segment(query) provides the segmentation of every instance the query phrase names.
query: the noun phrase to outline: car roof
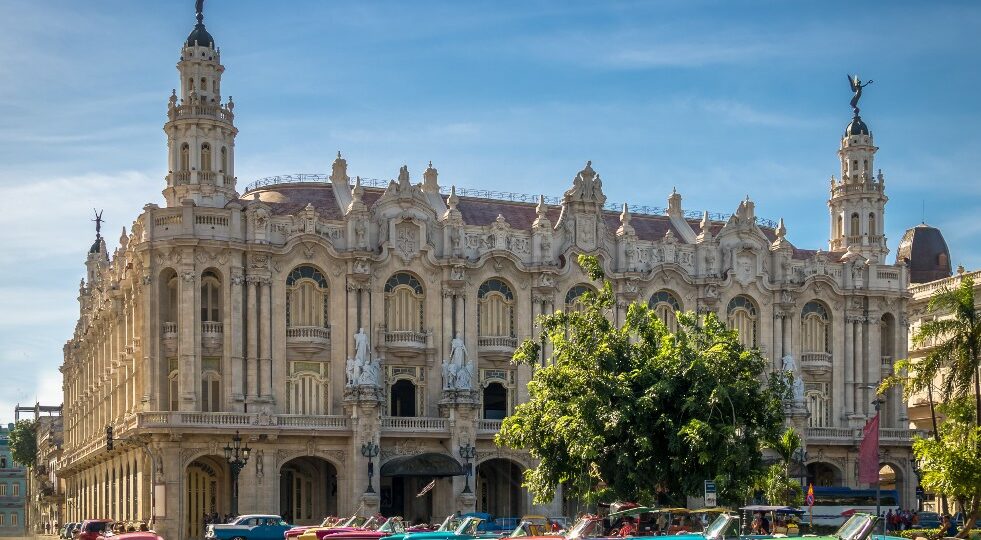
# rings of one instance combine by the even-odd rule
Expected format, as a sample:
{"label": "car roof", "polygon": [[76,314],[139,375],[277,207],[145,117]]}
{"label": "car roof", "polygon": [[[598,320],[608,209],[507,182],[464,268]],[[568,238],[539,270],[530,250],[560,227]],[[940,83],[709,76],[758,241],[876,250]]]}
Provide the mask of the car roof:
{"label": "car roof", "polygon": [[239,519],[248,518],[264,518],[268,519],[269,518],[282,519],[281,516],[269,514],[249,514],[247,515],[243,515],[239,516]]}

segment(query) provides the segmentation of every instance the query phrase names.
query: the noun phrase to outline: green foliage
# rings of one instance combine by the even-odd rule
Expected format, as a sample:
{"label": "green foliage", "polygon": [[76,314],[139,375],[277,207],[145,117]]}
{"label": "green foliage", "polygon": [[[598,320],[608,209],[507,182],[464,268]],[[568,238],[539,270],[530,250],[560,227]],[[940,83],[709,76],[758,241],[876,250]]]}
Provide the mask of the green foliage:
{"label": "green foliage", "polygon": [[26,467],[34,467],[36,463],[37,445],[37,440],[36,436],[37,428],[36,422],[32,420],[19,420],[14,426],[9,435],[9,443],[11,451],[11,455],[14,461]]}
{"label": "green foliage", "polygon": [[[702,322],[693,314],[678,314],[678,333],[672,333],[650,308],[640,303],[629,305],[623,327],[616,327],[607,316],[615,301],[611,284],[604,281],[601,291],[583,295],[581,311],[542,316],[536,321],[553,350],[550,358],[540,363],[540,343],[525,341],[514,355],[514,362],[537,366],[529,388],[530,399],[505,420],[496,440],[499,445],[528,450],[541,464],[525,472],[525,482],[540,503],[551,499],[559,483],[569,495],[587,500],[606,499],[653,501],[659,492],[679,503],[702,492],[704,479],[715,479],[722,503],[739,503],[752,486],[752,472],[762,469],[761,441],[777,439],[783,420],[782,397],[789,391],[783,377],[771,377],[763,383],[767,363],[758,351],[742,349],[737,335],[710,313]],[[599,263],[594,257],[580,257],[579,263],[594,280],[604,279]]]}
{"label": "green foliage", "polygon": [[[940,529],[938,528],[931,529],[909,529],[901,531],[891,531],[889,535],[893,535],[912,540],[919,538],[936,538],[944,535],[939,535]],[[970,540],[981,540],[981,532],[975,532],[970,534]]]}
{"label": "green foliage", "polygon": [[802,440],[800,435],[793,427],[789,427],[777,437],[763,443],[763,447],[774,451],[780,459],[780,463],[772,464],[757,481],[757,489],[761,490],[771,505],[799,506],[803,504],[803,493],[799,480],[790,477],[790,466],[794,459],[797,452],[802,446]]}

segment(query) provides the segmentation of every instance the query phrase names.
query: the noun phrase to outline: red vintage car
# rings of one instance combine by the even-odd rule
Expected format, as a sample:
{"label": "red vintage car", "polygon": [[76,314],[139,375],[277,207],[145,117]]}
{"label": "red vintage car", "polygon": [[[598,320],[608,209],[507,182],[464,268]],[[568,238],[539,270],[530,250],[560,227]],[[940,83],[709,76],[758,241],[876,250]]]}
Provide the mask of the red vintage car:
{"label": "red vintage car", "polygon": [[353,516],[347,520],[340,518],[331,516],[324,519],[324,520],[320,525],[300,526],[295,526],[285,532],[284,537],[285,540],[291,540],[297,537],[307,530],[313,528],[320,527],[327,528],[337,526],[343,521],[349,521],[354,519]]}
{"label": "red vintage car", "polygon": [[381,538],[395,534],[402,534],[406,532],[404,524],[401,517],[391,517],[386,520],[384,524],[374,530],[364,529],[357,529],[344,532],[340,532],[329,535],[328,540],[377,540]]}
{"label": "red vintage car", "polygon": [[357,530],[374,530],[378,528],[380,524],[380,520],[385,520],[380,516],[373,516],[366,519],[359,516],[354,516],[340,526],[324,528],[320,527],[308,529],[298,536],[296,540],[323,540],[323,538],[345,532]]}

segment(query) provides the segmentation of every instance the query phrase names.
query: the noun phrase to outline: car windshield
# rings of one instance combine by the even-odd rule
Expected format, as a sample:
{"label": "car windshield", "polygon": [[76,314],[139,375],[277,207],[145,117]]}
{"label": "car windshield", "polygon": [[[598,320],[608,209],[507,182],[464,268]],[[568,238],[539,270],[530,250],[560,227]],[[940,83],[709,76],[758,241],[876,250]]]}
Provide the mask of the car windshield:
{"label": "car windshield", "polygon": [[602,536],[602,521],[594,517],[582,517],[579,521],[573,528],[569,535],[569,538],[587,538],[591,537]]}
{"label": "car windshield", "polygon": [[836,536],[841,540],[864,540],[872,530],[872,524],[874,520],[872,516],[856,514],[850,517],[836,532]]}
{"label": "car windshield", "polygon": [[466,517],[454,533],[457,535],[474,536],[478,527],[482,520],[480,518],[470,517]]}
{"label": "car windshield", "polygon": [[401,518],[397,517],[392,517],[387,520],[382,526],[378,528],[378,532],[395,533],[404,533],[404,527],[402,523]]}
{"label": "car windshield", "polygon": [[714,540],[724,538],[725,532],[730,524],[734,519],[730,516],[724,514],[720,515],[705,529],[704,536],[709,539]]}
{"label": "car windshield", "polygon": [[102,532],[106,530],[108,523],[106,522],[90,522],[85,528],[85,532]]}
{"label": "car windshield", "polygon": [[455,515],[451,515],[444,519],[437,531],[455,531],[459,527],[460,523],[460,518]]}

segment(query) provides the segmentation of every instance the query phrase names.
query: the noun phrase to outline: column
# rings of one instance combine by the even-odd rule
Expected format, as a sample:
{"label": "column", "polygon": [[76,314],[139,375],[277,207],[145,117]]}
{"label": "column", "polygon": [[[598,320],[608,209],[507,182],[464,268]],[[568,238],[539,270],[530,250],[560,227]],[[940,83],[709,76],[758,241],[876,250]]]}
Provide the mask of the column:
{"label": "column", "polygon": [[179,382],[179,388],[180,398],[179,409],[183,411],[192,411],[196,409],[197,379],[195,372],[195,357],[198,313],[197,306],[197,282],[195,273],[190,269],[185,269],[180,272],[179,298],[180,297],[178,332]]}
{"label": "column", "polygon": [[247,292],[248,296],[247,303],[247,350],[246,355],[247,369],[246,378],[247,400],[250,401],[254,400],[257,396],[258,389],[257,380],[258,369],[257,365],[258,355],[258,304],[257,300],[258,294],[258,282],[254,276],[247,277]]}
{"label": "column", "polygon": [[270,310],[271,302],[271,283],[269,278],[264,278],[258,285],[260,304],[259,316],[260,364],[261,371],[259,377],[261,387],[260,394],[263,398],[272,399],[272,373],[271,356],[272,352],[271,335],[271,326],[272,318]]}
{"label": "column", "polygon": [[238,403],[245,399],[245,389],[244,384],[245,370],[243,352],[243,302],[246,292],[241,268],[234,266],[231,270],[230,286],[228,297],[229,315],[224,329],[226,350],[230,352],[230,368],[231,384],[230,389],[231,401],[236,403],[235,410],[241,411],[241,407]]}
{"label": "column", "polygon": [[846,417],[855,412],[854,395],[854,317],[846,315],[845,326],[844,353],[845,351],[844,368],[844,406],[843,413]]}
{"label": "column", "polygon": [[440,355],[439,360],[440,362],[444,361],[449,355],[448,342],[453,337],[454,318],[453,320],[454,313],[453,308],[455,295],[453,289],[443,288],[442,293],[442,331],[439,335],[440,337],[438,354]]}
{"label": "column", "polygon": [[[882,378],[881,365],[882,367],[879,316],[870,312],[867,323],[868,349],[868,358],[867,381],[868,384],[877,386]],[[891,408],[891,404],[887,401],[881,407],[882,413],[879,424],[883,427],[890,427],[885,419],[893,417],[894,412]],[[875,395],[874,391],[870,393],[873,397],[868,400],[869,402]],[[874,407],[870,406],[871,409],[874,413]]]}
{"label": "column", "polygon": [[[863,372],[867,370],[868,359],[865,354],[864,329],[864,316],[856,319],[855,332],[855,375],[854,379],[857,387],[865,378]],[[862,403],[856,406],[856,413],[860,413],[868,416],[870,413],[872,391],[865,390],[860,392],[856,392],[856,399],[862,400]]]}
{"label": "column", "polygon": [[782,370],[781,360],[784,355],[783,338],[783,321],[786,313],[779,311],[775,311],[773,318],[773,345],[771,361],[774,371]]}

